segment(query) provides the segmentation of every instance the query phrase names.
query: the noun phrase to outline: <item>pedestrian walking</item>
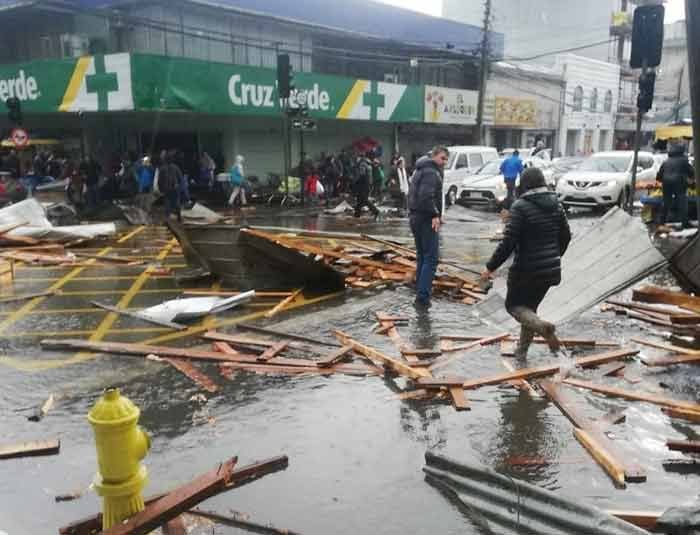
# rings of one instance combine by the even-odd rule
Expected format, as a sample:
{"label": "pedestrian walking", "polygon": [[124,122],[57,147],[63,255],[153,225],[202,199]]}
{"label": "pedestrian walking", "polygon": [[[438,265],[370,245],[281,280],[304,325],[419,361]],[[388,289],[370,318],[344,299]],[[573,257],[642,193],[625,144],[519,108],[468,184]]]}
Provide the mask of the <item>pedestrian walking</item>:
{"label": "pedestrian walking", "polygon": [[177,215],[177,220],[181,223],[180,190],[180,185],[182,172],[172,159],[172,155],[168,154],[165,158],[158,171],[158,183],[157,181],[158,190],[164,195],[165,201],[165,215],[167,220],[173,214]]}
{"label": "pedestrian walking", "polygon": [[231,169],[230,178],[232,189],[228,202],[228,206],[233,206],[236,199],[240,196],[242,206],[247,205],[245,190],[243,186],[243,182],[245,178],[244,167],[244,157],[241,155],[237,155],[234,166]]}
{"label": "pedestrian walking", "polygon": [[438,146],[433,148],[429,156],[422,157],[416,163],[416,169],[409,188],[408,199],[410,226],[415,240],[416,250],[416,293],[415,306],[419,309],[426,309],[430,307],[430,300],[432,292],[432,285],[438,263],[439,253],[439,233],[441,225],[441,219],[443,198],[442,189],[442,174],[449,157],[448,150],[444,147]]}
{"label": "pedestrian walking", "polygon": [[93,155],[88,155],[81,164],[80,171],[86,176],[86,199],[88,209],[93,209],[99,204],[99,180],[101,171],[101,167]]}
{"label": "pedestrian walking", "polygon": [[379,211],[373,203],[369,199],[370,190],[372,178],[372,170],[371,153],[366,153],[358,158],[356,168],[356,172],[354,184],[354,191],[356,198],[354,217],[359,218],[361,215],[363,207],[366,206],[370,209],[375,219],[379,217]]}
{"label": "pedestrian walking", "polygon": [[396,170],[395,170],[401,194],[402,200],[402,208],[406,209],[409,189],[409,180],[407,172],[405,165],[405,159],[400,155],[396,161]]}
{"label": "pedestrian walking", "polygon": [[528,167],[521,175],[521,197],[513,203],[503,238],[482,273],[482,280],[493,278],[493,274],[514,252],[514,259],[509,271],[507,285],[506,309],[521,325],[520,339],[516,351],[516,357],[525,358],[535,333],[544,337],[553,353],[560,350],[554,325],[541,319],[537,314],[537,310],[549,289],[561,283],[561,258],[568,246],[571,236],[567,218],[555,192],[549,192],[542,170]]}
{"label": "pedestrian walking", "polygon": [[662,182],[663,198],[663,209],[661,219],[662,224],[666,223],[671,207],[673,212],[679,218],[683,228],[689,228],[687,191],[689,179],[694,180],[694,169],[685,154],[684,145],[676,144],[670,147],[667,160],[662,163],[657,175],[657,181]]}
{"label": "pedestrian walking", "polygon": [[149,156],[144,156],[138,166],[137,170],[139,193],[149,193],[152,191],[154,178],[155,173]]}
{"label": "pedestrian walking", "polygon": [[519,150],[514,150],[511,156],[503,161],[500,166],[500,173],[504,176],[504,180],[507,190],[507,196],[504,202],[504,207],[509,210],[515,198],[515,190],[517,178],[523,171],[523,163],[519,156]]}

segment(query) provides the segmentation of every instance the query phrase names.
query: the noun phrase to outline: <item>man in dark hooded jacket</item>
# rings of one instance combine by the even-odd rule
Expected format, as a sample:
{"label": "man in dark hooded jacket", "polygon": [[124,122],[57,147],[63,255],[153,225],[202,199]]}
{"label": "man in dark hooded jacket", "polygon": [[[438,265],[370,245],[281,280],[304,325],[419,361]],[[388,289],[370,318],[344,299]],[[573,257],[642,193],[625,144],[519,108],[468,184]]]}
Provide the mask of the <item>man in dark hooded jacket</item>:
{"label": "man in dark hooded jacket", "polygon": [[539,168],[528,168],[521,174],[521,187],[523,194],[512,206],[503,239],[486,265],[486,269],[482,274],[483,279],[491,278],[493,274],[514,251],[514,261],[509,271],[506,309],[521,325],[521,335],[515,355],[524,358],[535,333],[545,337],[551,350],[555,352],[559,349],[559,343],[555,335],[555,326],[539,318],[536,313],[549,288],[561,283],[561,257],[566,250],[571,238],[570,230],[564,210],[558,201],[556,194],[548,190],[544,176]]}
{"label": "man in dark hooded jacket", "polygon": [[673,207],[673,212],[680,218],[683,228],[688,228],[689,224],[688,219],[688,204],[687,197],[688,179],[694,179],[694,170],[685,153],[683,145],[672,145],[669,150],[668,154],[668,158],[661,166],[657,175],[657,180],[662,183],[663,195],[663,209],[661,223],[664,224],[667,220],[669,210]]}
{"label": "man in dark hooded jacket", "polygon": [[425,156],[416,162],[416,169],[410,181],[408,196],[408,203],[411,229],[414,236],[416,247],[416,307],[424,309],[429,307],[433,280],[437,267],[439,255],[439,233],[441,222],[443,196],[442,191],[442,171],[449,157],[448,150],[444,147],[438,146],[433,148],[429,157]]}
{"label": "man in dark hooded jacket", "polygon": [[379,211],[373,203],[369,199],[372,177],[372,163],[371,161],[372,153],[368,152],[360,157],[357,162],[356,174],[354,186],[354,192],[356,196],[356,202],[355,206],[354,217],[359,218],[361,215],[363,207],[367,205],[376,220],[379,215]]}

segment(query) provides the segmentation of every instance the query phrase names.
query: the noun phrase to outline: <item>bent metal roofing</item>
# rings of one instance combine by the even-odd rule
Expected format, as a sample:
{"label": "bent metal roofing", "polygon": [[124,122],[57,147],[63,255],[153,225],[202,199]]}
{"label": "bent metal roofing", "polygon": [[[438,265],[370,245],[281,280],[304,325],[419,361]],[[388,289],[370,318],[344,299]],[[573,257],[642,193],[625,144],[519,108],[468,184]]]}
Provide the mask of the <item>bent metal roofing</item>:
{"label": "bent metal roofing", "polygon": [[[333,30],[356,34],[360,36],[392,40],[435,48],[445,49],[448,43],[461,51],[474,51],[479,47],[481,38],[481,28],[392,6],[371,0],[346,0],[340,1],[316,0],[185,0],[192,4],[230,10],[257,16],[270,17],[289,22],[313,26],[327,30]],[[72,3],[87,7],[99,8],[131,3],[127,0],[72,0]],[[496,54],[503,53],[503,34],[492,32],[491,49]]]}

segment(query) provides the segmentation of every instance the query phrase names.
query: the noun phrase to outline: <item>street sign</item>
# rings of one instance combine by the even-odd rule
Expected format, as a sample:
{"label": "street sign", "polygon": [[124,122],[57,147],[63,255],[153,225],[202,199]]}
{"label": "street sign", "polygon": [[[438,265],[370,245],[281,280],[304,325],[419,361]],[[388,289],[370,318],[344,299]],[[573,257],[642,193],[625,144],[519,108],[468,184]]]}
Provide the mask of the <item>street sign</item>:
{"label": "street sign", "polygon": [[23,148],[27,146],[29,142],[29,136],[26,130],[22,128],[16,128],[11,131],[10,139],[14,144],[16,148]]}

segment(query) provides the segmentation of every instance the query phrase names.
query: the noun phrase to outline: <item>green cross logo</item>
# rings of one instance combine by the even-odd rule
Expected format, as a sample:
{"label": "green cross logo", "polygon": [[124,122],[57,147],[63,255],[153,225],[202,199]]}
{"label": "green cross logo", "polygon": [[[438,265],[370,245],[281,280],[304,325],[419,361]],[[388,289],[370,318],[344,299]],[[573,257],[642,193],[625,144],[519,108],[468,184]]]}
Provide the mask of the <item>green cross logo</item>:
{"label": "green cross logo", "polygon": [[109,73],[106,71],[104,55],[95,55],[94,60],[95,74],[86,76],[86,89],[87,93],[96,93],[98,98],[98,104],[97,111],[108,111],[108,94],[119,90],[118,79],[116,73]]}
{"label": "green cross logo", "polygon": [[377,120],[377,113],[379,108],[385,108],[385,96],[378,91],[378,82],[374,81],[370,81],[370,89],[369,93],[363,93],[363,105],[370,108],[370,120]]}

